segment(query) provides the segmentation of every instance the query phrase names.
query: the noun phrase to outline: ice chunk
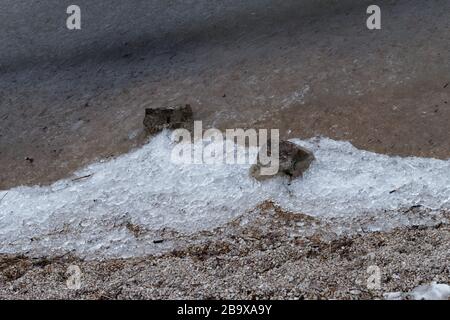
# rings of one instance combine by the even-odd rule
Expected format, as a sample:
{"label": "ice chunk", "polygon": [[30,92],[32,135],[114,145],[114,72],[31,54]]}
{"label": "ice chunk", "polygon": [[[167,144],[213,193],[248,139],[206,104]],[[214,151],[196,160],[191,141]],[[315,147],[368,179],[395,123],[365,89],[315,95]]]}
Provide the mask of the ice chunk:
{"label": "ice chunk", "polygon": [[422,285],[414,289],[410,293],[394,292],[385,294],[385,299],[392,300],[400,300],[404,299],[419,300],[446,300],[450,299],[450,286],[446,284],[441,284],[434,282],[430,284],[426,285]]}

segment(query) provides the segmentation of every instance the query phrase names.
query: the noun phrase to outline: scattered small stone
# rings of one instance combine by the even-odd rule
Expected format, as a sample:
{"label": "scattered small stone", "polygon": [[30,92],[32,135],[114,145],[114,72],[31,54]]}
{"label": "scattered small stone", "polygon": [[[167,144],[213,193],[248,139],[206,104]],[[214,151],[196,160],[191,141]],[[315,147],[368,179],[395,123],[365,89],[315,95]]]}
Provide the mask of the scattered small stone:
{"label": "scattered small stone", "polygon": [[[277,175],[286,176],[292,179],[300,177],[307,171],[311,164],[315,159],[313,153],[309,150],[289,141],[281,141],[279,145],[279,169]],[[274,176],[262,175],[260,169],[264,166],[259,162],[250,168],[250,175],[258,180],[263,180]],[[267,146],[267,153],[271,155],[271,147],[269,142]],[[264,145],[261,152],[265,152],[266,148]]]}
{"label": "scattered small stone", "polygon": [[192,131],[193,123],[193,114],[191,106],[188,104],[184,106],[173,106],[158,108],[146,108],[145,113],[145,117],[143,123],[146,129],[149,134],[155,134],[160,131],[164,129],[173,129],[184,128]]}
{"label": "scattered small stone", "polygon": [[32,164],[34,161],[34,159],[30,157],[26,157],[25,160]]}
{"label": "scattered small stone", "polygon": [[350,294],[355,295],[360,295],[361,293],[361,291],[359,290],[350,290]]}
{"label": "scattered small stone", "polygon": [[142,228],[138,225],[134,224],[130,222],[127,222],[126,227],[137,239],[143,232]]}

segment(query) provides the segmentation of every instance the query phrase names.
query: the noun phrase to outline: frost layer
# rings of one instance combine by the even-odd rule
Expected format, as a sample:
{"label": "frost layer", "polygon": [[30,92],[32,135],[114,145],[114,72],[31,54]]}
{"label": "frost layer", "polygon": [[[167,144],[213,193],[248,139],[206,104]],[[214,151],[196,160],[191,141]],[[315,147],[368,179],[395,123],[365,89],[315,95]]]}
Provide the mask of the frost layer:
{"label": "frost layer", "polygon": [[387,293],[384,295],[386,300],[401,300],[405,299],[412,300],[446,300],[450,299],[450,286],[446,284],[439,284],[435,282],[430,283],[432,284],[424,285],[420,286],[408,293],[397,292]]}
{"label": "frost layer", "polygon": [[[71,179],[61,180],[48,187],[20,187],[0,192],[0,243],[0,252],[27,252],[33,254],[49,254],[66,252],[72,250],[82,256],[116,256],[125,257],[153,253],[148,239],[138,241],[133,233],[133,225],[145,230],[160,230],[167,227],[186,233],[213,228],[227,222],[265,200],[271,199],[286,209],[311,215],[344,219],[417,205],[435,210],[450,209],[450,161],[430,159],[390,157],[356,149],[350,143],[334,141],[326,138],[293,141],[312,150],[317,160],[303,178],[295,181],[290,185],[280,178],[260,183],[250,178],[248,174],[249,165],[185,165],[172,163],[169,158],[173,147],[169,132],[162,132],[140,149],[114,159],[93,164],[76,173],[76,177],[88,177],[77,180]],[[237,152],[246,152],[241,148],[237,148]]]}

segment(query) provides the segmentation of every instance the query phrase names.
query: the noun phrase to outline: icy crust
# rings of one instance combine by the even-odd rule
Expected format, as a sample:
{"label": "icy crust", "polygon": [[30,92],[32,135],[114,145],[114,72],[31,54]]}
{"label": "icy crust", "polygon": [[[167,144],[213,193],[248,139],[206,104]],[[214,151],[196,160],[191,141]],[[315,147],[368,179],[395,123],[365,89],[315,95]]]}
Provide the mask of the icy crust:
{"label": "icy crust", "polygon": [[434,282],[426,285],[420,286],[416,288],[409,293],[397,292],[386,293],[384,296],[386,300],[446,300],[450,299],[450,285],[445,284],[441,284]]}
{"label": "icy crust", "polygon": [[297,140],[292,141],[314,151],[317,161],[307,173],[304,180],[296,180],[290,187],[292,197],[281,199],[281,204],[288,209],[305,212],[314,215],[343,216],[368,212],[396,210],[400,208],[419,206],[432,210],[450,209],[450,160],[445,161],[436,159],[409,157],[405,158],[383,155],[357,149],[349,143],[322,138],[305,141]]}
{"label": "icy crust", "polygon": [[[250,164],[234,165],[218,164],[214,165],[176,164],[171,161],[171,152],[174,145],[170,138],[170,132],[165,131],[155,137],[142,148],[114,159],[93,164],[77,172],[74,178],[59,181],[48,187],[19,187],[0,193],[0,252],[38,254],[59,254],[72,251],[81,256],[129,257],[153,253],[152,236],[136,237],[143,230],[159,230],[166,228],[188,233],[210,229],[222,225],[265,200],[273,200],[287,210],[325,218],[345,221],[413,206],[420,206],[432,213],[450,209],[450,161],[430,159],[390,157],[356,149],[349,142],[339,142],[324,138],[304,141],[298,140],[293,141],[312,150],[317,160],[303,178],[288,185],[287,181],[278,178],[261,183],[249,178],[248,171]],[[379,228],[390,228],[389,221],[383,221]],[[246,153],[242,147],[236,147],[236,153]],[[170,246],[169,242],[158,247]]]}

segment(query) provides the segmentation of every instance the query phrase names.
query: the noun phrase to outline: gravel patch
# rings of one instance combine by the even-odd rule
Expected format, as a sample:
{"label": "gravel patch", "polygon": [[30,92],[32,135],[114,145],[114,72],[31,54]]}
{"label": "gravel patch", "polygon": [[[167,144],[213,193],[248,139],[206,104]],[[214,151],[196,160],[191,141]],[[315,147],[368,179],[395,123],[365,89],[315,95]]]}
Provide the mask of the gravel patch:
{"label": "gravel patch", "polygon": [[[253,211],[214,231],[197,233],[193,235],[176,235],[170,230],[161,233],[161,241],[170,235],[178,237],[179,247],[163,255],[129,259],[102,260],[83,260],[70,255],[54,258],[33,258],[22,256],[0,255],[0,299],[382,299],[385,292],[409,292],[418,286],[432,282],[449,283],[450,273],[450,225],[446,222],[428,226],[399,227],[386,232],[361,232],[337,236],[330,225],[313,217],[285,212],[272,203],[266,202]],[[80,290],[68,289],[66,282],[69,276],[67,270],[70,265],[77,265],[82,272]],[[380,287],[367,286],[374,268],[380,268]]]}

